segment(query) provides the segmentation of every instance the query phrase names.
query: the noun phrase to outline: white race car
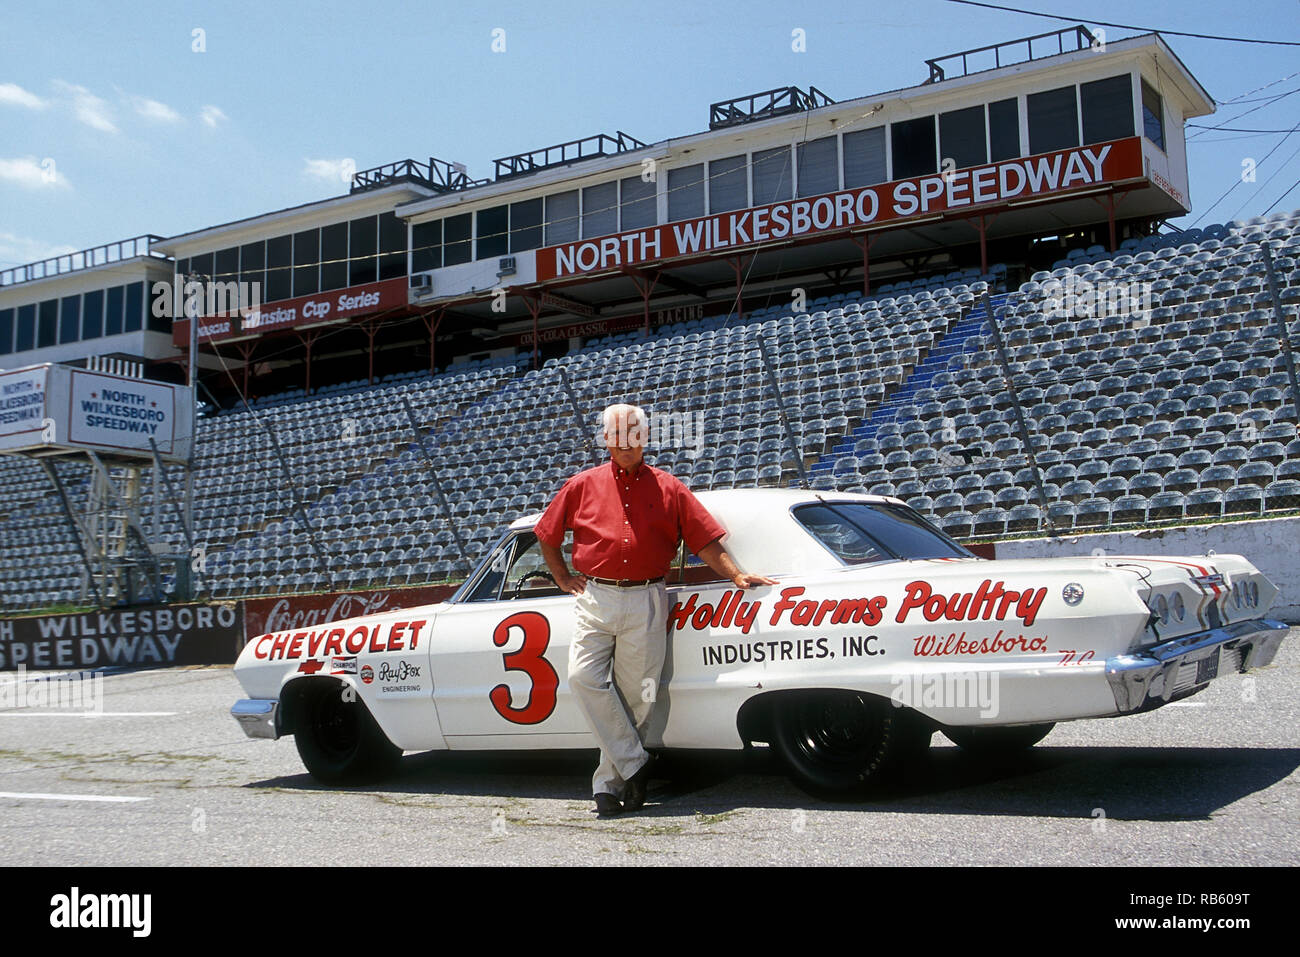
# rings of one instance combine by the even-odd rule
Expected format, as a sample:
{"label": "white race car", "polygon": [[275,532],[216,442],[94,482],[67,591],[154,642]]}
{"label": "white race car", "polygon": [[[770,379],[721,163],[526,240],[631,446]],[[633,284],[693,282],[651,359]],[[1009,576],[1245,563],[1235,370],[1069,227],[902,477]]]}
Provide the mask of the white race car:
{"label": "white race car", "polygon": [[[664,749],[743,749],[753,742],[769,742],[799,785],[818,795],[855,795],[925,751],[936,729],[970,751],[996,752],[1033,746],[1059,721],[1135,714],[1196,694],[1216,677],[1269,664],[1288,626],[1264,616],[1278,590],[1244,557],[1084,557],[1032,560],[987,560],[975,557],[898,500],[862,494],[756,489],[699,493],[700,500],[728,531],[722,542],[742,569],[776,578],[778,585],[739,590],[684,552],[670,577],[669,650],[646,745]],[[234,670],[247,695],[231,711],[250,737],[293,736],[308,772],[325,783],[361,780],[390,770],[403,751],[596,748],[568,688],[566,676],[575,600],[552,582],[531,529],[541,515],[516,520],[464,585],[446,602],[254,637],[243,649]]]}

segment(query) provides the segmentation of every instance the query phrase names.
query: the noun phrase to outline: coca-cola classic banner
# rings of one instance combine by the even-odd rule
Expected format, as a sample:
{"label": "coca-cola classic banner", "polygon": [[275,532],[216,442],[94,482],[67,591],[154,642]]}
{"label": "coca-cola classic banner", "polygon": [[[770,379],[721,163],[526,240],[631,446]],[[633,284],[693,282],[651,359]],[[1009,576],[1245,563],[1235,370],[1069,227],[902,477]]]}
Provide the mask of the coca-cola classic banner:
{"label": "coca-cola classic banner", "polygon": [[436,603],[444,600],[452,594],[457,586],[443,585],[407,589],[309,595],[301,595],[245,600],[244,605],[245,640],[267,633],[308,628],[345,619],[388,611]]}

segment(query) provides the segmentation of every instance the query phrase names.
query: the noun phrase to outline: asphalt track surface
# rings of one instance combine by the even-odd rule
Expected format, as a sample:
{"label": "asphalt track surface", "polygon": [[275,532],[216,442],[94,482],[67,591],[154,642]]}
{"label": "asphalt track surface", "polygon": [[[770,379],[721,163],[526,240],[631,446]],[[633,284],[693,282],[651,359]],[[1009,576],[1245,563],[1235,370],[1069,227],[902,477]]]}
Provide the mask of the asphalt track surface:
{"label": "asphalt track surface", "polygon": [[1272,666],[1247,676],[1225,675],[1199,696],[1146,715],[1060,724],[1040,745],[1013,761],[993,763],[973,759],[936,734],[929,761],[894,790],[863,803],[838,804],[812,799],[790,783],[770,753],[673,755],[667,777],[652,783],[648,805],[636,815],[597,821],[587,795],[595,753],[408,753],[397,775],[379,786],[338,790],[322,788],[305,773],[292,740],[248,740],[227,712],[242,693],[229,666],[118,672],[104,677],[104,714],[94,717],[33,707],[0,711],[0,862],[8,866],[257,865],[755,865],[1296,865],[1300,859],[1300,628],[1292,628]]}

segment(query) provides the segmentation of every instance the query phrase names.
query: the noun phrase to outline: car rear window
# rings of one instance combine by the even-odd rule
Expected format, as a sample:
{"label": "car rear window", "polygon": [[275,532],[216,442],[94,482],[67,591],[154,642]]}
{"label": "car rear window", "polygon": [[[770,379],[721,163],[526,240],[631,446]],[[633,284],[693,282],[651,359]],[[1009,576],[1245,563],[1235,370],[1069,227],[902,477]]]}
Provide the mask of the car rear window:
{"label": "car rear window", "polygon": [[898,559],[915,560],[938,558],[971,557],[968,552],[910,509],[885,503],[835,502],[803,505],[793,509],[796,520],[845,564],[861,564]]}

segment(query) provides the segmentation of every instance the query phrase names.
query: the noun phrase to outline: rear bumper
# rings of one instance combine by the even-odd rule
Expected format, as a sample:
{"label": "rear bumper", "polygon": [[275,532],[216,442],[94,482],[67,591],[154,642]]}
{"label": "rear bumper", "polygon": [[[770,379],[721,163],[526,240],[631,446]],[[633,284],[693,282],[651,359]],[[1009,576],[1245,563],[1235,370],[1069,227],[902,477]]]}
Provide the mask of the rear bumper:
{"label": "rear bumper", "polygon": [[279,701],[271,699],[240,699],[231,709],[231,713],[249,738],[277,739],[280,735],[278,719]]}
{"label": "rear bumper", "polygon": [[1276,620],[1256,619],[1169,640],[1134,654],[1111,657],[1106,663],[1106,675],[1120,713],[1127,714],[1151,709],[1183,696],[1222,674],[1240,672],[1267,665],[1272,661],[1289,626]]}

